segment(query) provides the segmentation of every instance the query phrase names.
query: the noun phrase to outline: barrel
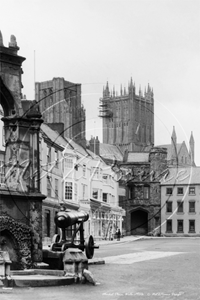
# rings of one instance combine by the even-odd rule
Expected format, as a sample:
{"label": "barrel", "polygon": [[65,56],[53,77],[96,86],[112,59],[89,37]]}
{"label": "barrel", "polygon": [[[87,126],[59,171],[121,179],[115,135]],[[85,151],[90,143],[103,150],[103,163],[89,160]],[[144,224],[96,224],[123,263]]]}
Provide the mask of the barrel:
{"label": "barrel", "polygon": [[89,217],[89,214],[83,211],[62,211],[58,212],[54,219],[56,225],[60,228],[66,228],[70,226],[78,223],[87,221]]}

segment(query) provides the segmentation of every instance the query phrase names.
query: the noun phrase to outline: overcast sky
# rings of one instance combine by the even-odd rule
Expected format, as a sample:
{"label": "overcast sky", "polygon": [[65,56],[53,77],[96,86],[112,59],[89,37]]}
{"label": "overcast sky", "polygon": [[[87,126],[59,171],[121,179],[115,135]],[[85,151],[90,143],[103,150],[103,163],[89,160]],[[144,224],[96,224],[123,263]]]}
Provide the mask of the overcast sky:
{"label": "overcast sky", "polygon": [[[170,144],[173,125],[176,129],[178,142],[185,140],[187,145],[192,130],[195,141],[195,161],[200,166],[200,137],[199,133],[200,115],[199,95],[200,61],[200,0],[77,0],[7,0],[1,2],[0,30],[3,36],[4,45],[8,46],[10,35],[15,34],[20,50],[18,54],[27,58],[22,67],[24,72],[22,79],[24,87],[22,92],[26,95],[27,99],[34,99],[34,78],[38,81],[50,80],[54,77],[63,77],[67,80],[82,84],[82,100],[86,109],[87,125],[87,139],[92,135],[97,135],[102,139],[101,121],[98,117],[98,111],[99,99],[102,95],[103,87],[108,80],[110,87],[120,91],[120,83],[127,88],[131,75],[135,83],[137,94],[140,86],[143,91],[148,84],[153,87],[155,102],[155,145],[164,144]],[[35,57],[35,77],[34,74],[34,55]]]}

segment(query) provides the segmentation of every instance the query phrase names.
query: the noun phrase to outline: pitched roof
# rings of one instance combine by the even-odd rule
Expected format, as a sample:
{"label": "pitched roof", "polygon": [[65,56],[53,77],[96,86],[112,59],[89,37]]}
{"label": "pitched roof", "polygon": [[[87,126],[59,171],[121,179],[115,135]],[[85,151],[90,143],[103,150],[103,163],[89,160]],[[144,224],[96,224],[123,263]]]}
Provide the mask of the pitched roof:
{"label": "pitched roof", "polygon": [[[64,148],[65,148],[65,145],[66,147],[68,143],[67,142],[58,132],[53,130],[47,125],[43,123],[41,125],[41,129],[44,134],[54,143]],[[73,148],[70,145],[68,146],[71,148]]]}
{"label": "pitched roof", "polygon": [[43,123],[41,126],[41,129],[48,138],[54,143],[64,148],[72,149],[76,151],[76,152],[81,154],[84,156],[88,156],[88,152],[81,146],[70,139],[64,138],[56,131],[55,131],[52,129],[47,125]]}
{"label": "pitched roof", "polygon": [[123,161],[123,155],[119,148],[117,146],[108,144],[100,143],[100,156],[106,159],[121,161]]}
{"label": "pitched roof", "polygon": [[91,151],[92,150],[87,149],[87,153],[94,159],[101,160],[103,162],[104,162],[102,158],[100,158],[102,157],[98,155]]}
{"label": "pitched roof", "polygon": [[127,162],[149,162],[149,152],[128,152]]}
{"label": "pitched roof", "polygon": [[172,167],[174,168],[169,168],[169,171],[166,176],[163,177],[161,181],[161,185],[175,185],[195,184],[199,184],[200,186],[200,167]]}
{"label": "pitched roof", "polygon": [[88,156],[88,152],[80,145],[75,142],[71,139],[67,138],[65,138],[68,143],[72,146],[74,150],[78,152],[84,156]]}
{"label": "pitched roof", "polygon": [[[155,146],[161,148],[166,148],[167,150],[167,160],[171,160],[172,159],[171,155],[172,157],[172,149],[171,144],[164,144],[166,145],[161,145]],[[177,148],[177,152],[178,154],[180,150],[183,143],[178,143],[176,144]]]}

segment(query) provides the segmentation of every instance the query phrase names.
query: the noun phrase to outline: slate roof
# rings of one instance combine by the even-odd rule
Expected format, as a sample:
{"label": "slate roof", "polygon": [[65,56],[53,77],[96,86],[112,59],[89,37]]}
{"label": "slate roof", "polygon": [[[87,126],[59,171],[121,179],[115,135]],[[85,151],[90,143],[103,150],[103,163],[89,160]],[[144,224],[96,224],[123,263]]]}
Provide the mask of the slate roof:
{"label": "slate roof", "polygon": [[97,159],[102,161],[103,162],[105,161],[101,158],[102,157],[98,155],[91,151],[92,150],[87,149],[87,153],[94,159],[97,158]]}
{"label": "slate roof", "polygon": [[[161,145],[155,146],[161,148],[166,148],[167,150],[167,160],[171,160],[172,158],[171,159],[172,153],[172,149],[170,148],[172,148],[171,144],[167,144],[165,145]],[[178,143],[176,144],[177,148],[177,152],[178,154],[181,148],[183,143]]]}
{"label": "slate roof", "polygon": [[121,161],[123,161],[123,155],[119,148],[117,146],[108,144],[100,143],[100,156],[106,159]]}
{"label": "slate roof", "polygon": [[174,168],[169,168],[169,172],[168,175],[163,177],[161,181],[161,185],[172,185],[177,184],[175,185],[180,185],[191,184],[189,185],[195,184],[199,184],[200,186],[200,167],[172,167]]}
{"label": "slate roof", "polygon": [[88,151],[85,151],[87,150],[80,145],[74,142],[73,140],[65,138],[70,144],[73,148],[74,150],[78,152],[84,156],[88,156]]}
{"label": "slate roof", "polygon": [[127,162],[149,162],[149,152],[130,152],[128,153]]}
{"label": "slate roof", "polygon": [[81,146],[76,143],[72,140],[71,139],[63,138],[58,132],[53,130],[47,125],[43,123],[41,126],[41,129],[46,136],[54,143],[64,148],[66,147],[69,149],[74,150],[78,153],[82,154],[84,156],[88,156],[88,152]]}
{"label": "slate roof", "polygon": [[[44,134],[54,143],[60,146],[63,146],[64,147],[68,145],[67,141],[56,131],[52,130],[49,126],[43,123],[41,125],[41,129]],[[69,144],[69,148],[71,148],[72,150],[72,148]]]}

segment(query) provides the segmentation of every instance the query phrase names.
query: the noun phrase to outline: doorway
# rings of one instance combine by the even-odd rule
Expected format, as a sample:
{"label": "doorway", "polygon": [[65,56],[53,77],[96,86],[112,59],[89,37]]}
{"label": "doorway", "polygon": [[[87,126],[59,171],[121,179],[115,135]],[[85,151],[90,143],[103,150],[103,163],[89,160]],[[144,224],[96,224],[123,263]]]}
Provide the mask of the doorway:
{"label": "doorway", "polygon": [[131,235],[146,235],[148,232],[148,212],[147,212],[143,210],[139,209],[134,211],[131,213]]}

